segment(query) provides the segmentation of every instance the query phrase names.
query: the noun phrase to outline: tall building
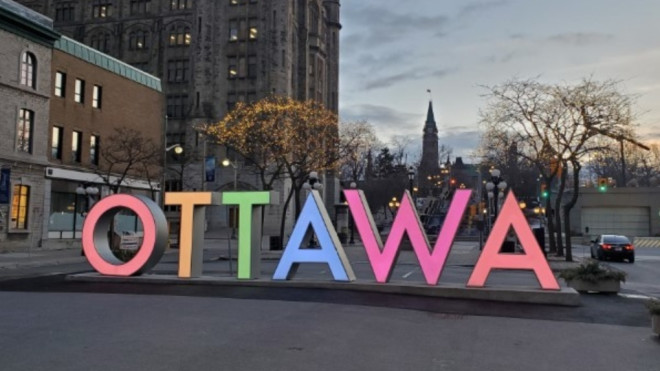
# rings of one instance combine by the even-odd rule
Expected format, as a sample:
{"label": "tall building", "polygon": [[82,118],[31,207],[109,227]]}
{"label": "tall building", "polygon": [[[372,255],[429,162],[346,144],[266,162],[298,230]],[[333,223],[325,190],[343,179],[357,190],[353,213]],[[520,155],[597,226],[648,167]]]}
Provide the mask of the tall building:
{"label": "tall building", "polygon": [[[338,111],[340,0],[55,0],[19,0],[24,4],[53,18],[56,29],[64,34],[161,78],[166,99],[167,145],[184,144],[200,156],[196,164],[201,164],[201,157],[212,154],[221,159],[227,155],[223,149],[207,148],[192,131],[194,124],[218,121],[239,101],[255,101],[273,94],[291,97],[301,100],[314,99],[334,111]],[[234,183],[233,169],[217,167],[215,181],[207,182],[200,167],[190,166],[185,176],[173,177],[168,183],[170,189],[180,189],[184,184],[176,184],[177,178],[187,180],[186,189],[230,190]],[[333,210],[337,194],[334,179],[324,179],[325,200],[329,210]],[[257,180],[245,173],[239,175],[239,187],[259,187]],[[229,220],[228,211],[223,218],[213,214],[209,222],[225,226]],[[286,185],[282,185],[281,196],[285,197]]]}
{"label": "tall building", "polygon": [[432,102],[429,102],[426,121],[423,130],[423,140],[422,155],[418,171],[420,194],[425,195],[430,194],[434,186],[435,178],[440,174],[439,169],[438,129],[435,120]]}

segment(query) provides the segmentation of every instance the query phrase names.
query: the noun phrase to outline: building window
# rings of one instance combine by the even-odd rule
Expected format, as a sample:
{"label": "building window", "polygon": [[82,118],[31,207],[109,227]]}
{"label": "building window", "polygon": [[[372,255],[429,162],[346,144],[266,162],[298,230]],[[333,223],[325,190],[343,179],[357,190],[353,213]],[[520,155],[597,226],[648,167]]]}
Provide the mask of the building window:
{"label": "building window", "polygon": [[101,86],[95,85],[93,87],[93,97],[92,104],[93,108],[101,109],[102,107],[102,103],[103,89]]}
{"label": "building window", "polygon": [[249,40],[256,40],[258,37],[258,29],[256,25],[257,20],[250,20],[249,24],[248,35]]}
{"label": "building window", "polygon": [[54,126],[52,129],[51,148],[51,155],[52,159],[62,160],[62,154],[63,132],[63,127]]}
{"label": "building window", "polygon": [[248,68],[247,70],[248,74],[248,78],[249,78],[253,79],[257,77],[257,57],[255,56],[249,56],[248,59]]}
{"label": "building window", "polygon": [[180,25],[174,27],[170,29],[169,46],[189,46],[191,43],[191,32],[189,27]]}
{"label": "building window", "polygon": [[171,0],[170,2],[170,6],[171,10],[177,10],[192,9],[193,5],[193,1],[191,0]]}
{"label": "building window", "polygon": [[171,83],[177,83],[188,82],[189,77],[189,60],[185,59],[180,60],[172,60],[168,61],[168,68],[167,81]]}
{"label": "building window", "polygon": [[94,0],[92,8],[92,18],[106,18],[112,16],[112,8],[113,6],[111,1],[105,0]]}
{"label": "building window", "polygon": [[28,215],[29,207],[30,187],[25,185],[20,184],[13,186],[12,203],[10,227],[11,229],[22,230],[28,230]]}
{"label": "building window", "polygon": [[96,33],[91,37],[90,44],[91,47],[105,53],[110,52],[111,36],[109,33],[103,32],[99,32],[101,33]]}
{"label": "building window", "polygon": [[100,137],[97,135],[91,135],[90,140],[90,163],[98,166],[99,162],[99,155]]}
{"label": "building window", "polygon": [[85,96],[85,81],[80,79],[75,79],[75,84],[74,101],[78,103],[84,104]]}
{"label": "building window", "polygon": [[65,97],[66,95],[66,74],[58,71],[55,76],[55,87],[54,92],[55,96],[60,97]]}
{"label": "building window", "polygon": [[[166,180],[164,186],[166,194],[168,192],[180,192],[183,190],[182,186],[182,182],[178,180]],[[164,208],[163,208],[165,212],[176,212],[180,211],[180,206],[174,205],[165,205]]]}
{"label": "building window", "polygon": [[74,16],[75,6],[73,2],[62,2],[62,3],[56,3],[55,21],[74,21]]}
{"label": "building window", "polygon": [[148,32],[146,31],[139,30],[129,33],[129,50],[142,50],[148,48],[147,41]]}
{"label": "building window", "polygon": [[228,60],[228,78],[231,79],[238,77],[238,73],[237,60],[235,57],[230,57]]}
{"label": "building window", "polygon": [[131,0],[130,7],[130,14],[133,15],[137,15],[149,13],[151,0]]}
{"label": "building window", "polygon": [[82,133],[78,131],[73,131],[72,136],[72,161],[78,163],[82,162],[81,161],[81,157],[82,137]]}
{"label": "building window", "polygon": [[24,52],[21,57],[20,83],[22,85],[27,86],[31,88],[36,88],[36,59],[33,53],[28,52]]}
{"label": "building window", "polygon": [[229,42],[233,42],[238,40],[238,22],[234,20],[230,20],[232,21],[229,21]]}
{"label": "building window", "polygon": [[18,151],[28,153],[32,153],[32,133],[34,121],[34,112],[30,110],[24,109],[20,109],[19,114],[17,129],[17,145],[16,147]]}
{"label": "building window", "polygon": [[188,95],[184,94],[179,95],[167,95],[167,114],[169,118],[182,118],[187,112],[188,99]]}

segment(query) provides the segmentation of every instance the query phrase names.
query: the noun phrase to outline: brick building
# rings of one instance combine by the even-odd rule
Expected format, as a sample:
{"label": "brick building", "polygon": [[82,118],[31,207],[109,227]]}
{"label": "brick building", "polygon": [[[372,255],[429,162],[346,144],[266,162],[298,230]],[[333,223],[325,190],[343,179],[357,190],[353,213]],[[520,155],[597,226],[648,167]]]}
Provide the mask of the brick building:
{"label": "brick building", "polygon": [[[178,177],[172,174],[169,189],[177,188],[219,190],[233,187],[233,169],[217,167],[215,181],[206,184],[201,169],[202,157],[211,154],[221,159],[227,156],[223,149],[206,148],[191,129],[194,124],[217,121],[239,101],[254,101],[272,94],[287,96],[302,100],[315,99],[337,113],[338,108],[340,0],[91,0],[19,0],[24,4],[53,18],[58,31],[161,78],[166,96],[168,145],[180,143],[199,156],[183,177],[188,184],[175,184]],[[330,177],[324,180],[325,201],[330,211],[338,200],[336,182]],[[257,179],[241,172],[238,183],[241,188],[259,187]],[[217,225],[227,225],[229,212],[211,215],[209,223]],[[283,183],[281,191],[283,198],[288,188]]]}
{"label": "brick building", "polygon": [[44,225],[44,210],[43,206],[44,190],[43,184],[44,170],[48,164],[47,160],[49,111],[49,103],[51,87],[51,57],[53,44],[59,36],[53,29],[51,20],[11,1],[0,0],[0,87],[0,251],[25,250],[40,244]]}
{"label": "brick building", "polygon": [[[130,143],[137,145],[141,144],[143,148],[133,148],[133,158],[137,159],[141,152],[154,154],[154,161],[142,161],[132,168],[120,185],[122,192],[140,194],[155,198],[155,191],[160,188],[164,121],[163,98],[159,79],[67,37],[63,37],[55,43],[52,60],[49,138],[47,147],[50,164],[46,170],[44,209],[49,211],[47,236],[50,245],[58,245],[61,241],[80,237],[85,213],[100,196],[109,194],[112,186],[120,182],[119,175],[127,166],[119,161],[112,162],[107,158],[129,156],[128,152],[116,147],[114,139],[118,129],[130,128],[130,133],[145,141]],[[144,165],[149,166],[149,171],[145,171]]]}

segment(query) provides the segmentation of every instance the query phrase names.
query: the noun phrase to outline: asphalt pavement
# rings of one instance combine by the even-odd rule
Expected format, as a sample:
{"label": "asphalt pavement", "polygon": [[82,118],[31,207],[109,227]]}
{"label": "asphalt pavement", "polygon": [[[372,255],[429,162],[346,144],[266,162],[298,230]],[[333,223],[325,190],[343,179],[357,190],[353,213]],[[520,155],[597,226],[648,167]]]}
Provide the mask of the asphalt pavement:
{"label": "asphalt pavement", "polygon": [[[579,308],[420,297],[395,294],[290,288],[220,287],[67,282],[64,275],[91,269],[77,250],[55,252],[31,252],[30,256],[15,254],[0,254],[0,358],[3,370],[302,370],[397,370],[408,369],[431,370],[657,370],[660,362],[660,339],[651,333],[649,317],[642,300],[613,295],[585,295]],[[205,273],[230,275],[235,269],[235,249],[232,241],[208,239],[205,251]],[[473,243],[461,243],[454,246],[441,281],[462,280],[470,271],[478,249]],[[421,275],[413,254],[402,252],[393,276],[397,280],[421,280]],[[349,257],[359,279],[373,279],[359,246],[348,246]],[[156,268],[156,272],[176,271],[177,250],[170,250]],[[298,272],[326,280],[329,272],[320,265],[311,265]],[[277,261],[279,252],[266,252],[262,264],[263,273],[267,273]],[[497,278],[505,282],[518,276]],[[556,268],[566,263],[550,262]]]}

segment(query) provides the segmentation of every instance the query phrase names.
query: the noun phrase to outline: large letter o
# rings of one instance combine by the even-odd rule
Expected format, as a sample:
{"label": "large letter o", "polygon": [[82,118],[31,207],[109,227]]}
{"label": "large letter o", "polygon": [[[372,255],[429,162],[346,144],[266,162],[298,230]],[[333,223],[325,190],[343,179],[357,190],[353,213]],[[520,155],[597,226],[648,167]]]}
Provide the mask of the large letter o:
{"label": "large letter o", "polygon": [[[167,246],[168,230],[166,218],[163,212],[156,203],[147,197],[122,194],[117,194],[106,197],[97,202],[89,212],[85,220],[83,228],[82,241],[84,252],[90,264],[100,273],[104,275],[126,277],[141,274],[148,271],[159,262],[163,255]],[[120,261],[112,252],[109,244],[108,233],[111,224],[115,216],[123,207],[134,212],[143,224],[144,235],[142,244],[134,258],[127,262]]]}

